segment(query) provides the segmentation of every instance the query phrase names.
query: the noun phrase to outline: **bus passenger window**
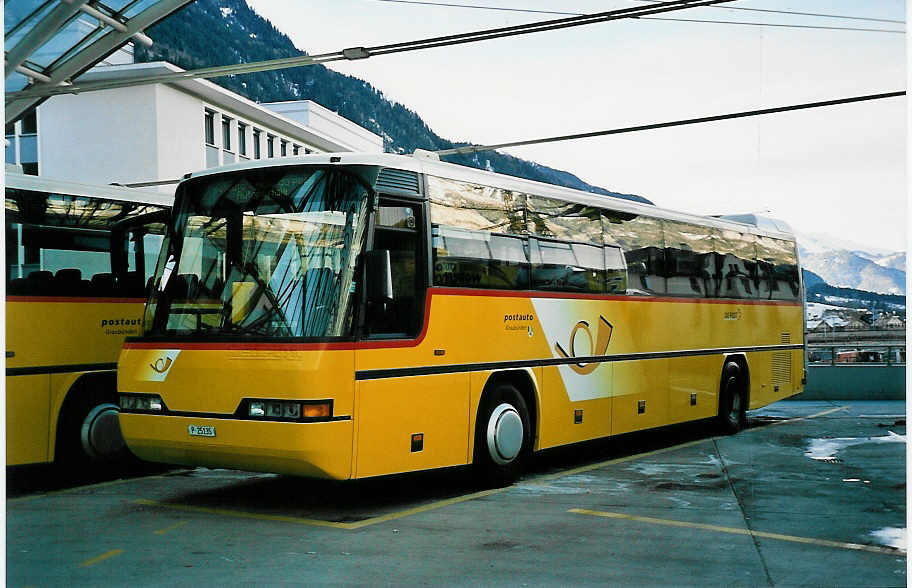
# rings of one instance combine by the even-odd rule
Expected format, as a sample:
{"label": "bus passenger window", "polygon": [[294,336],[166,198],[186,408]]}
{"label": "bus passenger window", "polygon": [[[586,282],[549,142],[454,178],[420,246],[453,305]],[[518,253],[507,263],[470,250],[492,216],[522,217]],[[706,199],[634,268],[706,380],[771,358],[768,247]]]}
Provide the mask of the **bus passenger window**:
{"label": "bus passenger window", "polygon": [[532,260],[532,289],[543,290],[597,293],[604,293],[606,279],[604,251],[602,247],[593,245],[541,240],[531,240]]}
{"label": "bus passenger window", "polygon": [[622,294],[626,293],[627,283],[627,275],[626,266],[621,249],[613,246],[605,246],[606,286],[607,293]]}
{"label": "bus passenger window", "polygon": [[369,334],[391,337],[407,337],[416,335],[422,319],[423,305],[423,297],[419,297],[420,277],[417,272],[418,226],[416,209],[412,206],[381,205],[376,215],[373,250],[389,250],[393,295],[392,300],[387,302],[368,302],[366,323]]}
{"label": "bus passenger window", "polygon": [[504,289],[529,289],[529,263],[525,238],[509,235],[439,226],[433,228],[434,284],[440,286]]}

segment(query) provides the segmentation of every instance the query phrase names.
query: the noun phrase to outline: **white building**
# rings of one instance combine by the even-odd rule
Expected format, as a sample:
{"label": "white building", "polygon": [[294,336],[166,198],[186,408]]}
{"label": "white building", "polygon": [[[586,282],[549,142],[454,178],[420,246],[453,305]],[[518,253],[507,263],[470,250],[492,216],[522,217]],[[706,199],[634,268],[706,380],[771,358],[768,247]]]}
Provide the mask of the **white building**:
{"label": "white building", "polygon": [[[172,83],[144,85],[52,97],[15,125],[7,125],[6,163],[21,164],[25,172],[61,179],[100,184],[115,183],[128,184],[178,179],[188,172],[250,159],[278,157],[317,152],[383,152],[383,138],[309,100],[260,105],[204,79],[192,79]],[[171,63],[108,64],[96,67],[80,77],[80,81],[97,81],[183,71]],[[174,186],[164,186],[163,190],[172,191]]]}

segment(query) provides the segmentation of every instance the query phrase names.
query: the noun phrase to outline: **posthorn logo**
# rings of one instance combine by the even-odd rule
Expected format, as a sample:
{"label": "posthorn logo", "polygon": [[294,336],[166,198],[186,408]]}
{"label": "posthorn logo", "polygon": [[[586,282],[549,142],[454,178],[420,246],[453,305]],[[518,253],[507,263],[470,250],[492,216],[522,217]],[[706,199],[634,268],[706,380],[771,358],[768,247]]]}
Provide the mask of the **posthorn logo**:
{"label": "posthorn logo", "polygon": [[[569,345],[569,352],[564,349],[559,342],[555,342],[555,350],[562,358],[569,358],[605,355],[614,328],[601,314],[595,340],[593,338],[589,322],[584,320],[576,323],[570,332]],[[581,375],[591,374],[600,364],[596,363],[572,363],[568,366],[575,372]],[[576,356],[576,336],[581,332],[585,333],[589,341],[588,354]]]}

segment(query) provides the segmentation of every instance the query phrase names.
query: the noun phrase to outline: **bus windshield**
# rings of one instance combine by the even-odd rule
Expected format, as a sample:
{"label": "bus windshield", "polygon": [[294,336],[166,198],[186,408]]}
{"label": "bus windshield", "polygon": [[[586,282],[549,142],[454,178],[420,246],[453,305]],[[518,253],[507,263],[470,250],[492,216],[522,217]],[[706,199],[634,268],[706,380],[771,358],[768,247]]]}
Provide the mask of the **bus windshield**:
{"label": "bus windshield", "polygon": [[196,179],[182,186],[176,198],[174,229],[169,247],[162,252],[144,322],[145,335],[220,336],[270,338],[316,338],[351,336],[356,264],[365,239],[370,189],[364,179],[343,170],[293,167],[261,169]]}

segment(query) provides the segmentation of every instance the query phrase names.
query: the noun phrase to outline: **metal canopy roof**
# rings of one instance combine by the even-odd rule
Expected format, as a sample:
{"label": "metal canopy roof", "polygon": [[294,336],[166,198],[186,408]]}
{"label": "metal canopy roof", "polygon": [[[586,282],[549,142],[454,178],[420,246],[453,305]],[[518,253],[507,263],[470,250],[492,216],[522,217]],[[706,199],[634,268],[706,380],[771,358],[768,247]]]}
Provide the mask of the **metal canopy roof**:
{"label": "metal canopy roof", "polygon": [[15,121],[47,97],[9,98],[9,94],[20,90],[52,87],[72,83],[72,79],[84,72],[131,40],[149,45],[153,42],[141,32],[193,0],[5,0],[4,5],[5,92],[5,124]]}

